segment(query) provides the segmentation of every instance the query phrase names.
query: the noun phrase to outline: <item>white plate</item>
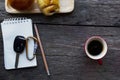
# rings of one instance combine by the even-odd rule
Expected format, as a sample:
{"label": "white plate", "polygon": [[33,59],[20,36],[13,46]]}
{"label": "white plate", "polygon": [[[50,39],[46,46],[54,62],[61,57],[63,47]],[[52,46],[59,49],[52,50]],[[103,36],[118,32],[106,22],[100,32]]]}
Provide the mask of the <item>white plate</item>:
{"label": "white plate", "polygon": [[[8,13],[41,13],[40,9],[38,8],[36,0],[35,1],[31,10],[27,11],[28,10],[24,11],[18,11],[14,9],[7,4],[8,0],[5,0],[5,8]],[[58,13],[68,13],[73,11],[74,9],[74,0],[60,0],[60,12]]]}

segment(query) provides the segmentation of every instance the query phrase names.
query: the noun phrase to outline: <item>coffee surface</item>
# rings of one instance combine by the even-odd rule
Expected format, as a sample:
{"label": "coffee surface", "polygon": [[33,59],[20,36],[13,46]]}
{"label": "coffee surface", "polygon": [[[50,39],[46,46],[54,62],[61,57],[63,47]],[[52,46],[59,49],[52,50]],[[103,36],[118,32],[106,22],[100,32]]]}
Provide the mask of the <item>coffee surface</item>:
{"label": "coffee surface", "polygon": [[88,45],[88,51],[91,55],[95,56],[100,54],[102,52],[103,48],[103,46],[101,42],[96,40],[91,41]]}

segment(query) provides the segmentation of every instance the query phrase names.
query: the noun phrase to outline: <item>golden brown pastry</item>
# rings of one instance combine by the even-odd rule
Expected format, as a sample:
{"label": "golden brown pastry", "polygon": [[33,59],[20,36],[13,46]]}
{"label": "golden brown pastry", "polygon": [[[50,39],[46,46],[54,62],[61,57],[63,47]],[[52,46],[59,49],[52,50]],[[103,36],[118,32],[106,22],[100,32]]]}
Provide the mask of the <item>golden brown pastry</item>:
{"label": "golden brown pastry", "polygon": [[15,9],[18,10],[25,10],[30,8],[34,2],[34,0],[8,0],[8,5],[9,5]]}
{"label": "golden brown pastry", "polygon": [[55,14],[53,13],[58,13],[60,8],[59,4],[59,0],[37,0],[39,7],[42,12],[43,14],[44,12],[44,14],[49,16]]}

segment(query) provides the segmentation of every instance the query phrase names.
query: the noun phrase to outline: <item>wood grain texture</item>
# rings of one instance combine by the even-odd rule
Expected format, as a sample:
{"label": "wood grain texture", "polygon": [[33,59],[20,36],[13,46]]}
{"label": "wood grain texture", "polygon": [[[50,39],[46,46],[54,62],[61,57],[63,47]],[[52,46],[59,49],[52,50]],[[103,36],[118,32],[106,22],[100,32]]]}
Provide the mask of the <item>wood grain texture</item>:
{"label": "wood grain texture", "polygon": [[[39,49],[37,51],[38,54],[37,55],[38,67],[36,68],[23,69],[10,71],[5,71],[3,66],[3,50],[1,45],[0,50],[0,67],[1,75],[0,73],[1,80],[26,80],[71,80],[115,80],[119,80],[120,78],[120,71],[119,67],[120,61],[120,54],[120,39],[119,41],[120,36],[119,35],[120,28],[108,27],[98,27],[90,26],[92,27],[76,26],[68,26],[60,25],[62,26],[54,25],[42,25],[38,24],[39,29],[41,38],[42,40],[47,58],[48,63],[51,74],[52,74],[50,78],[49,79],[44,68],[43,62],[41,56]],[[87,39],[91,36],[93,36],[94,35],[98,35],[104,38],[107,42],[109,48],[107,54],[103,59],[103,63],[104,62],[102,66],[98,65],[96,61],[90,59],[85,55],[84,50],[84,44]],[[0,35],[0,44],[3,45],[2,42],[2,35]]]}
{"label": "wood grain texture", "polygon": [[[0,80],[119,80],[120,78],[120,67],[119,69],[120,63],[120,27],[119,29],[120,23],[120,0],[75,0],[75,9],[72,13],[64,14],[57,14],[53,16],[49,17],[46,17],[41,14],[10,14],[5,11],[4,4],[4,0],[0,0],[0,23],[3,19],[7,18],[16,17],[27,17],[32,19],[34,23],[37,23],[40,33],[39,33],[41,37],[44,49],[45,49],[46,56],[51,74],[52,74],[51,77],[48,77],[45,70],[40,51],[38,48],[37,53],[37,57],[38,67],[33,68],[16,70],[6,71],[4,68],[3,42],[2,38],[1,27],[0,30]],[[108,45],[108,50],[107,55],[103,58],[103,62],[104,62],[102,66],[98,65],[96,61],[89,59],[86,55],[84,51],[84,44],[86,40],[90,37],[96,35],[103,37],[106,41]]]}
{"label": "wood grain texture", "polygon": [[119,26],[120,24],[120,1],[118,0],[75,0],[75,8],[73,12],[72,13],[64,14],[57,14],[51,17],[46,17],[41,14],[31,14],[27,15],[29,14],[19,15],[9,14],[5,11],[4,6],[4,1],[2,0],[0,3],[0,17],[1,15],[0,21],[4,19],[4,18],[17,17],[28,17],[33,19],[34,21],[34,23],[51,24],[59,24],[76,25],[93,25],[110,26]]}

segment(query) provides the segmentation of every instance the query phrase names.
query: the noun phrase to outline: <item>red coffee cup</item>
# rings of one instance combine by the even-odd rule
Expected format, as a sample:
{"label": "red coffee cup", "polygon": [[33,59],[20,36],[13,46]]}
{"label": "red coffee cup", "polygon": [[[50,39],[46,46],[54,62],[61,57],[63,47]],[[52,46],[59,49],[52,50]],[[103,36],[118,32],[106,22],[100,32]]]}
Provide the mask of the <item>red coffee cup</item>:
{"label": "red coffee cup", "polygon": [[85,46],[85,52],[88,57],[94,60],[97,60],[100,65],[102,64],[102,59],[106,54],[108,49],[107,44],[105,40],[99,36],[93,36],[91,37],[86,41]]}

